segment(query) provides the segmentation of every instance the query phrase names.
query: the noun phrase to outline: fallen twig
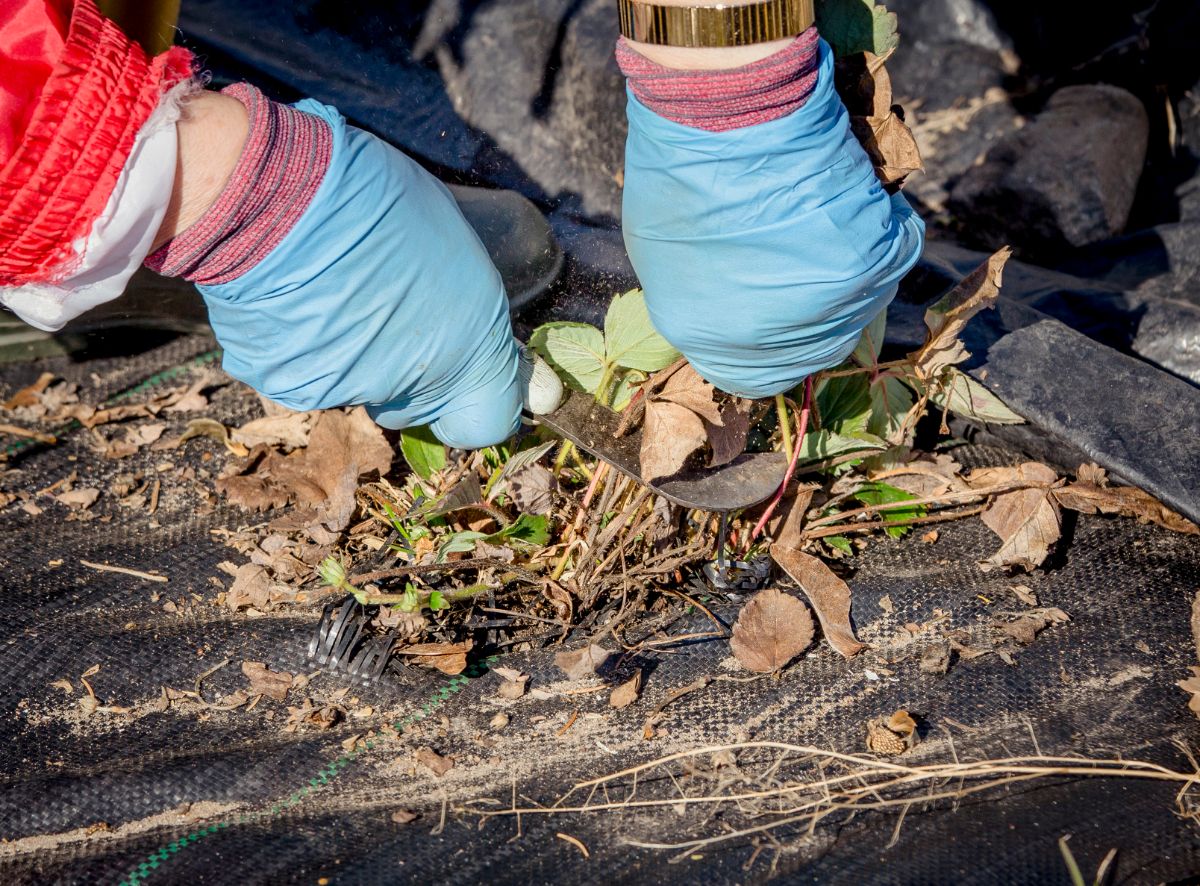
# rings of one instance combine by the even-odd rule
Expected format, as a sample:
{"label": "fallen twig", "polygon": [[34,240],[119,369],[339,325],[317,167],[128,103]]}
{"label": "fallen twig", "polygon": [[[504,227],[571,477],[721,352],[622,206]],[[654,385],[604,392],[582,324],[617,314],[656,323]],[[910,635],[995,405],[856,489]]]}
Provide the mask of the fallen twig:
{"label": "fallen twig", "polygon": [[0,434],[5,434],[22,438],[31,439],[43,443],[52,445],[57,443],[57,438],[53,435],[5,423],[0,423]]}
{"label": "fallen twig", "polygon": [[579,839],[567,834],[559,832],[560,833],[556,833],[556,837],[565,841],[576,847],[582,854],[586,858],[590,858],[590,854],[587,848]]}
{"label": "fallen twig", "polygon": [[806,524],[806,530],[835,523],[840,523],[849,518],[879,512],[908,509],[913,507],[961,504],[975,499],[1033,488],[1042,488],[1026,484],[1003,484],[979,489],[920,498],[906,499],[861,507],[832,514],[812,520]]}
{"label": "fallen twig", "polygon": [[902,520],[888,521],[875,521],[834,525],[821,527],[814,531],[805,528],[801,537],[806,540],[851,533],[873,532],[882,529],[895,528],[953,521],[982,513],[988,505],[982,505],[971,509]]}
{"label": "fallen twig", "polygon": [[667,706],[687,695],[705,688],[712,683],[712,677],[706,675],[701,677],[689,684],[671,692],[647,715],[643,729],[643,738],[650,741],[654,736],[654,728],[660,720],[660,716]]}
{"label": "fallen twig", "polygon": [[160,575],[129,568],[96,563],[80,559],[79,563],[88,568],[98,571],[116,573],[160,583],[165,583],[169,581],[167,576]]}

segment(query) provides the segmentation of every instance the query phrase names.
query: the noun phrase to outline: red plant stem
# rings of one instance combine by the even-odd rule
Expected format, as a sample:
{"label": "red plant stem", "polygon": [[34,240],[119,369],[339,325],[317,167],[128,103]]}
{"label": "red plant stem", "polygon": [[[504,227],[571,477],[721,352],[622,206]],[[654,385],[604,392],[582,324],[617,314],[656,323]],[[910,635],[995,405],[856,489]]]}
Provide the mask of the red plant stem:
{"label": "red plant stem", "polygon": [[600,462],[591,480],[581,504],[580,509],[581,515],[587,511],[601,482],[607,474],[609,466],[608,462]]}
{"label": "red plant stem", "polygon": [[804,401],[800,416],[798,432],[791,458],[783,481],[752,531],[748,540],[747,551],[764,529],[782,498],[793,476],[805,438],[809,417],[813,402],[813,390],[812,379],[810,375],[805,381]]}

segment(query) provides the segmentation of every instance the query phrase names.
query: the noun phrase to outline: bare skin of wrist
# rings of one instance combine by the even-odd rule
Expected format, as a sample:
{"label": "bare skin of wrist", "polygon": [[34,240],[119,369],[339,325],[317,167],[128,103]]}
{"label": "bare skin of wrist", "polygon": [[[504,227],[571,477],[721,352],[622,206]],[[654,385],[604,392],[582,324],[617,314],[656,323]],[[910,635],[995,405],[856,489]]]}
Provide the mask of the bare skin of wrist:
{"label": "bare skin of wrist", "polygon": [[212,92],[202,92],[186,100],[183,115],[176,124],[178,140],[176,169],[173,190],[166,215],[155,238],[152,250],[158,248],[193,224],[209,209],[219,196],[240,158],[248,133],[248,119],[245,107],[234,98]]}
{"label": "bare skin of wrist", "polygon": [[[646,58],[666,67],[684,70],[718,70],[740,67],[764,59],[787,46],[792,38],[745,46],[713,48],[698,48],[662,46],[629,40],[629,45]],[[662,5],[683,6],[697,5],[696,0],[655,0]],[[733,6],[746,5],[754,0],[734,0],[724,5]]]}

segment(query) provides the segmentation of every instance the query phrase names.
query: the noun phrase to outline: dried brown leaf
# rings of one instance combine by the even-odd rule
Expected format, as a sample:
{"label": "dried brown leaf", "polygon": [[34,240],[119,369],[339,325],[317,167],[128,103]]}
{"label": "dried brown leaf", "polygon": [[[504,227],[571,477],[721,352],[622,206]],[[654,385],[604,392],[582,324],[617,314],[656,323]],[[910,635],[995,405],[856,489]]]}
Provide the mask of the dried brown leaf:
{"label": "dried brown leaf", "polygon": [[996,627],[1000,634],[1011,638],[1024,647],[1033,643],[1038,635],[1045,629],[1054,624],[1060,624],[1069,621],[1069,616],[1063,610],[1053,607],[1045,609],[1033,610],[1023,613],[1013,621],[996,623]]}
{"label": "dried brown leaf", "polygon": [[948,671],[951,661],[951,651],[949,643],[943,641],[925,649],[919,661],[919,670],[924,673],[936,675],[944,675]]}
{"label": "dried brown leaf", "polygon": [[1020,601],[1027,606],[1036,606],[1038,603],[1038,599],[1034,591],[1027,586],[1018,584],[1010,588]]}
{"label": "dried brown leaf", "polygon": [[840,57],[836,60],[835,71],[836,88],[848,111],[855,116],[867,116],[885,113],[890,109],[893,99],[890,77],[885,67],[885,63],[891,55],[891,51],[881,56],[869,51],[863,51]]}
{"label": "dried brown leaf", "polygon": [[737,660],[746,668],[757,673],[771,673],[781,668],[811,645],[814,633],[814,625],[808,609],[801,601],[774,588],[759,592],[743,607],[734,625],[730,645]]}
{"label": "dried brown leaf", "polygon": [[312,726],[320,730],[326,730],[332,727],[342,720],[344,716],[344,709],[334,704],[320,706],[314,705],[311,700],[306,699],[300,708],[288,706],[289,716],[289,721],[284,727],[284,731],[295,731],[300,727]]}
{"label": "dried brown leaf", "polygon": [[1048,489],[1058,483],[1058,476],[1051,467],[1035,462],[1027,462],[1017,465],[980,468],[971,470],[965,477],[968,488],[981,490],[996,487],[1025,485]]}
{"label": "dried brown leaf", "polygon": [[750,406],[752,401],[739,398],[720,406],[721,424],[705,423],[709,443],[712,451],[708,467],[718,467],[729,463],[742,454],[745,450],[751,423]]}
{"label": "dried brown leaf", "polygon": [[230,433],[231,439],[249,448],[264,445],[282,448],[285,452],[307,446],[315,415],[311,412],[291,412],[280,415],[270,416],[251,421]]}
{"label": "dried brown leaf", "polygon": [[642,678],[642,672],[639,670],[628,680],[613,690],[610,696],[610,706],[615,709],[622,709],[634,703],[639,696]]}
{"label": "dried brown leaf", "polygon": [[263,510],[293,501],[317,509],[311,520],[337,532],[347,527],[355,509],[355,493],[359,476],[374,471],[386,473],[394,455],[380,428],[372,422],[364,409],[358,408],[350,412],[332,410],[319,413],[310,434],[308,447],[285,456],[264,446],[257,447],[233,475],[218,479],[215,486],[234,503],[252,510]]}
{"label": "dried brown leaf", "polygon": [[419,816],[419,814],[406,809],[399,809],[391,813],[390,820],[397,824],[404,825],[416,820]]}
{"label": "dried brown leaf", "polygon": [[[713,427],[722,428],[724,420],[721,407],[715,400],[716,389],[702,378],[688,363],[664,370],[665,381],[646,403],[640,458],[642,480],[649,481],[674,474],[684,467],[689,457],[709,440]],[[738,432],[736,424],[728,433],[720,434],[720,457],[725,458],[737,439]],[[741,417],[730,415],[740,425]],[[739,448],[728,460],[741,453]]]}
{"label": "dried brown leaf", "polygon": [[308,446],[299,458],[289,458],[283,476],[295,482],[298,503],[318,506],[323,505],[344,477],[356,468],[355,477],[374,471],[385,474],[392,463],[393,451],[384,436],[381,428],[371,420],[365,409],[360,407],[348,412],[333,410],[320,413],[311,432]]}
{"label": "dried brown leaf", "polygon": [[458,643],[427,643],[403,647],[397,650],[398,655],[412,656],[416,663],[432,667],[448,675],[457,675],[467,667],[467,654],[473,645],[469,640]]}
{"label": "dried brown leaf", "polygon": [[454,768],[455,762],[453,757],[440,755],[430,748],[424,747],[414,752],[414,757],[417,763],[427,768],[436,776],[440,778]]}
{"label": "dried brown leaf", "polygon": [[242,662],[242,671],[249,681],[250,689],[253,693],[258,693],[280,702],[284,701],[292,685],[294,677],[289,673],[270,670],[264,663],[246,660]]}
{"label": "dried brown leaf", "polygon": [[851,118],[851,129],[869,156],[881,181],[888,185],[901,183],[912,172],[924,169],[919,147],[911,130],[899,116],[889,108],[880,115]]}
{"label": "dried brown leaf", "polygon": [[790,498],[786,499],[786,509],[776,525],[770,526],[776,544],[782,548],[799,549],[803,544],[803,533],[806,515],[812,503],[814,495],[820,487],[814,484],[800,484]]}
{"label": "dried brown leaf", "polygon": [[1192,604],[1190,623],[1197,660],[1200,661],[1200,591],[1197,591]]}
{"label": "dried brown leaf", "polygon": [[178,440],[179,445],[191,439],[202,437],[210,438],[227,445],[230,441],[228,429],[222,423],[210,418],[199,418],[190,421]]}
{"label": "dried brown leaf", "polygon": [[775,543],[771,548],[771,556],[804,590],[818,616],[824,635],[834,649],[845,657],[851,657],[866,647],[855,636],[850,618],[851,593],[847,584],[840,578],[821,560],[796,549]]}
{"label": "dried brown leaf", "polygon": [[722,424],[721,408],[715,401],[716,388],[703,379],[690,364],[685,364],[669,377],[662,388],[652,400],[663,400],[676,403],[685,407],[713,424]]}
{"label": "dried brown leaf", "polygon": [[553,492],[554,486],[553,472],[542,464],[532,464],[516,471],[505,481],[505,492],[514,508],[519,512],[540,515],[548,514],[553,510],[554,502]]}
{"label": "dried brown leaf", "polygon": [[277,603],[292,602],[296,596],[296,591],[287,585],[274,581],[268,571],[262,566],[252,563],[245,563],[238,567],[234,577],[234,581],[225,597],[226,605],[235,611],[244,608],[251,608],[265,612]]}
{"label": "dried brown leaf", "polygon": [[1177,681],[1176,686],[1191,694],[1188,706],[1191,711],[1198,717],[1200,717],[1200,667],[1196,666],[1190,666],[1192,676],[1185,680]]}
{"label": "dried brown leaf", "polygon": [[687,407],[671,401],[652,400],[646,404],[644,424],[640,453],[640,469],[642,479],[648,482],[675,474],[683,468],[689,457],[707,441],[708,435],[704,422],[701,417]]}
{"label": "dried brown leaf", "polygon": [[165,412],[178,412],[199,411],[207,408],[209,404],[208,399],[200,392],[215,383],[212,376],[206,373],[194,382],[187,389],[168,396],[162,403]]}
{"label": "dried brown leaf", "polygon": [[214,484],[217,491],[224,494],[232,504],[254,512],[264,511],[284,506],[292,498],[289,490],[273,481],[272,466],[283,458],[261,446],[251,453],[244,463],[236,468],[234,475],[219,477]]}
{"label": "dried brown leaf", "polygon": [[925,379],[935,378],[947,367],[966,359],[970,355],[965,350],[959,338],[969,320],[980,311],[993,305],[1001,288],[1004,268],[1013,251],[1005,246],[993,255],[966,277],[949,293],[926,311],[925,322],[928,330],[925,342],[921,348],[909,355],[918,373]]}
{"label": "dried brown leaf", "polygon": [[[1034,488],[1022,489],[999,495],[982,515],[982,520],[1002,541],[1001,549],[979,565],[986,571],[995,568],[1018,568],[1031,571],[1041,565],[1061,535],[1061,514],[1054,498],[1053,484],[1057,482],[1057,476],[1053,469],[1036,462],[1028,462],[1011,469],[1011,480],[1000,481],[1027,484]],[[979,472],[973,472],[970,478],[973,486]]]}
{"label": "dried brown leaf", "polygon": [[43,372],[35,382],[17,391],[1,405],[4,410],[13,410],[18,408],[38,405],[42,404],[42,395],[55,377],[53,373]]}
{"label": "dried brown leaf", "polygon": [[1095,463],[1085,463],[1080,465],[1077,474],[1077,481],[1105,488],[1108,484],[1107,470]]}
{"label": "dried brown leaf", "polygon": [[74,509],[85,510],[91,507],[99,497],[100,490],[92,488],[76,488],[56,496],[57,501]]}
{"label": "dried brown leaf", "polygon": [[492,670],[501,678],[501,685],[497,692],[497,697],[508,700],[515,700],[520,698],[525,694],[530,676],[515,669],[498,667]]}
{"label": "dried brown leaf", "polygon": [[1151,522],[1175,532],[1191,535],[1200,535],[1200,527],[1168,508],[1143,490],[1131,486],[1113,487],[1080,480],[1054,491],[1054,496],[1058,504],[1066,508],[1086,514],[1114,514],[1136,518],[1145,522]]}
{"label": "dried brown leaf", "polygon": [[579,649],[559,652],[555,655],[554,664],[565,673],[569,679],[575,680],[585,679],[594,675],[597,668],[605,662],[610,653],[601,646],[593,644]]}

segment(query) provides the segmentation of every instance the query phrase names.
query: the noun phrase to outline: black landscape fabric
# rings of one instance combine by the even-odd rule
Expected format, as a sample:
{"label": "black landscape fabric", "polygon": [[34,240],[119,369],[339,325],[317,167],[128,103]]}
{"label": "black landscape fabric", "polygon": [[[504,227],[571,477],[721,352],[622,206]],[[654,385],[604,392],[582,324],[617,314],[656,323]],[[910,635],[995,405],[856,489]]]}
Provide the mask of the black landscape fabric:
{"label": "black landscape fabric", "polygon": [[[778,678],[746,682],[723,639],[702,639],[614,660],[613,683],[637,666],[644,673],[640,700],[615,711],[605,690],[565,679],[549,640],[528,652],[486,651],[459,677],[396,663],[370,688],[319,671],[305,655],[325,597],[252,617],[217,603],[231,581],[221,564],[246,560],[224,542],[237,528],[263,521],[205,493],[227,456],[220,442],[203,437],[168,455],[146,448],[119,462],[100,457],[86,429],[73,428],[48,447],[7,439],[6,490],[35,493],[75,474],[102,491],[129,472],[161,480],[157,508],[127,508],[105,493],[85,512],[35,496],[40,515],[12,504],[0,511],[0,875],[2,883],[398,883],[750,882],[1036,884],[1069,881],[1060,841],[1064,836],[1087,881],[1113,849],[1110,883],[1192,883],[1200,874],[1200,832],[1178,782],[1075,775],[1017,781],[961,797],[782,825],[720,842],[714,838],[776,821],[749,804],[681,802],[720,790],[761,791],[794,775],[799,757],[744,750],[732,777],[711,756],[618,779],[596,794],[574,792],[561,805],[611,803],[607,812],[495,815],[511,807],[552,806],[580,783],[691,748],[759,741],[865,754],[868,722],[909,710],[922,741],[900,760],[911,765],[1035,755],[1141,760],[1188,774],[1200,724],[1177,685],[1200,660],[1189,623],[1200,580],[1198,540],[1126,519],[1066,515],[1063,540],[1045,568],[1026,577],[979,570],[997,540],[978,519],[939,524],[937,538],[880,539],[850,560],[854,626],[869,650],[847,661],[822,641]],[[1158,81],[1180,109],[1178,150],[1154,111],[1148,159],[1127,235],[1043,263],[1010,262],[1000,303],[968,327],[969,370],[1031,422],[1008,429],[955,426],[970,442],[953,453],[968,468],[1040,459],[1071,471],[1092,459],[1194,519],[1200,516],[1200,368],[1197,347],[1200,107],[1185,92],[1197,72],[1162,21],[1183,4],[1154,3],[1154,16],[1092,16],[1085,27],[1028,4],[992,9],[986,3],[896,2],[921,61],[897,60],[897,92],[918,81],[929,113],[1012,83],[1006,52],[1022,54],[1017,103],[987,103],[968,127],[947,129],[933,175],[907,190],[937,234],[889,313],[888,346],[900,354],[922,340],[922,310],[983,257],[952,242],[938,206],[983,148],[1061,84],[1114,81],[1159,108]],[[186,0],[180,28],[221,82],[247,76],[280,100],[313,95],[404,148],[448,181],[515,189],[539,205],[567,254],[560,281],[519,320],[599,320],[612,293],[635,284],[618,232],[624,92],[610,53],[616,25],[610,2],[400,4],[377,2]],[[50,372],[79,384],[87,402],[196,379],[219,359],[207,334],[136,330],[71,339],[86,349],[0,367],[0,398]],[[307,679],[284,698],[225,709],[247,683],[244,661]],[[234,426],[262,413],[255,395],[233,383],[216,389],[205,415]],[[1024,645],[996,639],[1028,609],[1015,587],[1065,615]],[[681,606],[659,629],[676,636],[711,631],[709,617]],[[502,700],[496,667],[530,674],[528,694]],[[746,597],[709,593],[707,608],[728,626]],[[175,286],[189,330],[203,325],[197,299]],[[946,650],[946,634],[957,637],[944,674],[927,663]],[[679,689],[698,686],[663,708],[647,736],[646,717]],[[684,851],[635,847],[709,839]],[[454,765],[439,776],[427,765],[431,751]],[[1120,42],[1149,20],[1150,41]],[[170,416],[166,435],[179,435],[190,416]]]}

